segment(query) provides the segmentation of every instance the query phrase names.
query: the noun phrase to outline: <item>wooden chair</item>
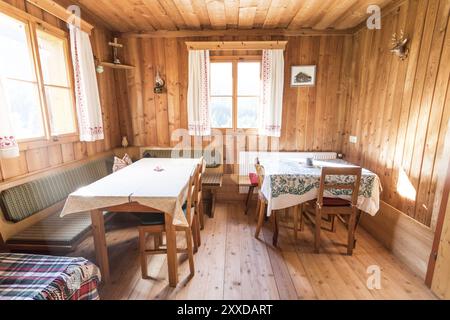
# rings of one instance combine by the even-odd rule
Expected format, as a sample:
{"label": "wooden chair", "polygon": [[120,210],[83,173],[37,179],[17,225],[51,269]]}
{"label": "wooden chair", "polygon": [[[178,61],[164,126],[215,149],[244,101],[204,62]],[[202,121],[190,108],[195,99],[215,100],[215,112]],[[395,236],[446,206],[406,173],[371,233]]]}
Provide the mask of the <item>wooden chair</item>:
{"label": "wooden chair", "polygon": [[[200,227],[203,231],[204,227],[204,218],[203,197],[203,177],[206,167],[206,162],[205,162],[203,157],[201,157],[200,162],[198,166],[198,173],[196,181],[197,186],[196,188],[197,192],[197,196],[195,200],[195,211],[198,216],[200,225]],[[198,240],[200,243],[200,238]]]}
{"label": "wooden chair", "polygon": [[[147,256],[157,254],[167,254],[167,248],[163,246],[163,239],[162,235],[165,230],[164,214],[160,213],[134,213],[140,219],[142,224],[138,227],[139,233],[139,244],[142,278],[148,278],[147,265]],[[194,254],[198,249],[198,241],[200,232],[199,227],[198,215],[195,214],[195,202],[198,198],[198,175],[199,166],[196,166],[190,176],[186,202],[182,207],[189,225],[188,227],[177,226],[176,231],[185,232],[187,248],[183,249],[177,249],[177,253],[187,253],[189,261],[190,275],[192,278],[195,274],[194,261]],[[154,248],[150,249],[146,248],[146,242],[147,234],[152,234],[154,237]]]}
{"label": "wooden chair", "polygon": [[246,205],[245,214],[247,214],[248,213],[250,201],[256,187],[257,188],[259,185],[258,175],[255,173],[249,173],[248,177],[249,177],[250,184],[248,192],[246,199]]}
{"label": "wooden chair", "polygon": [[[348,216],[348,221],[347,225],[348,229],[348,235],[347,254],[351,256],[354,250],[356,222],[359,211],[357,208],[357,203],[362,169],[359,167],[347,167],[343,168],[329,167],[323,167],[322,169],[317,201],[314,205],[315,207],[315,241],[314,248],[316,253],[319,253],[320,245],[320,236],[322,219],[324,215],[333,216]],[[351,200],[349,201],[339,198],[329,198],[324,196],[325,190],[346,190],[351,191]],[[350,176],[354,177],[353,181],[349,183],[327,183],[327,178],[332,176]]]}
{"label": "wooden chair", "polygon": [[[260,189],[258,195],[258,200],[257,204],[256,213],[257,217],[258,217],[256,230],[255,235],[257,239],[264,223],[266,211],[267,200]],[[294,232],[294,238],[297,239],[297,234],[299,230],[303,230],[303,204],[293,207],[294,224],[293,228]],[[279,229],[279,225],[276,212],[274,209],[271,213],[271,217],[273,225],[273,239],[272,241],[274,246],[277,246],[278,237]],[[258,184],[260,187],[263,185],[265,173],[264,167],[260,163],[257,158],[255,166],[257,172],[258,180]],[[298,226],[300,221],[300,227]]]}

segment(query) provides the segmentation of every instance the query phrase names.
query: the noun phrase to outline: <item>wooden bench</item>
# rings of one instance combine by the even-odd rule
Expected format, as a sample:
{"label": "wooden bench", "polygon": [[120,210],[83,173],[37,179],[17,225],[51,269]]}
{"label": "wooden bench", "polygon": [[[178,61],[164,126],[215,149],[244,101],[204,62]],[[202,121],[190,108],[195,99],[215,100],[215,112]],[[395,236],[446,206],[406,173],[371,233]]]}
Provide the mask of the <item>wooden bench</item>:
{"label": "wooden bench", "polygon": [[0,191],[0,230],[6,248],[13,251],[28,252],[51,252],[66,253],[74,250],[77,246],[91,231],[91,221],[89,212],[71,215],[62,218],[59,216],[68,195],[80,187],[91,183],[111,173],[112,161],[111,155],[89,161],[82,161],[77,165],[60,168],[50,172],[17,180],[12,183],[2,185]]}
{"label": "wooden bench", "polygon": [[215,149],[210,152],[194,149],[187,152],[187,154],[181,150],[172,148],[148,147],[143,147],[140,150],[141,157],[163,158],[171,158],[175,155],[177,157],[187,157],[197,158],[204,157],[206,164],[205,174],[202,179],[202,185],[206,195],[203,199],[204,204],[208,204],[209,210],[205,211],[208,212],[210,217],[214,217],[216,194],[217,189],[222,188],[223,174],[223,160],[222,153],[217,149]]}

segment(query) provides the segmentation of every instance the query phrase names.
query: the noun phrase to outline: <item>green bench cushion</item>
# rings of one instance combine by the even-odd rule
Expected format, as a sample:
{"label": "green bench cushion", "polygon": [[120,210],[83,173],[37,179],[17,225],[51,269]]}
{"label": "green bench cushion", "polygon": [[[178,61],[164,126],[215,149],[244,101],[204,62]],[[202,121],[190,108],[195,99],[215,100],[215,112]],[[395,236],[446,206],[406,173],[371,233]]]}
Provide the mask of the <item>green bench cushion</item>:
{"label": "green bench cushion", "polygon": [[[199,158],[203,156],[205,160],[207,168],[216,168],[220,166],[222,161],[220,152],[212,149],[211,153],[200,150],[191,150],[189,157],[194,158]],[[161,149],[148,149],[143,152],[143,158],[172,158],[172,152],[174,152],[177,157],[184,157],[185,155],[181,150]]]}
{"label": "green bench cushion", "polygon": [[57,212],[13,236],[13,237],[7,240],[6,244],[35,245],[58,246],[71,246],[75,244],[89,231],[90,231],[91,221],[90,213],[88,212],[73,214],[62,217],[60,217],[60,212]]}
{"label": "green bench cushion", "polygon": [[71,193],[81,187],[89,184],[107,175],[110,171],[106,159],[101,159],[84,164],[79,167],[60,172],[13,187],[0,193],[0,204],[4,215],[7,220],[14,222],[18,222],[63,200]]}

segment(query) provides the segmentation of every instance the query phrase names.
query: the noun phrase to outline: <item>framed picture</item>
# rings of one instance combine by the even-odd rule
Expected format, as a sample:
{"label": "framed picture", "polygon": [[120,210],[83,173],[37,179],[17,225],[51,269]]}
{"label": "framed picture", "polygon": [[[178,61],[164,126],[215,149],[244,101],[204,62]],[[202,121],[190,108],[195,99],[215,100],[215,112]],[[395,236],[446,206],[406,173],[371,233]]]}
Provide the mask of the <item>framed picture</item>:
{"label": "framed picture", "polygon": [[307,65],[303,66],[292,66],[291,69],[291,86],[295,87],[302,86],[314,86],[316,81],[316,66],[314,65]]}

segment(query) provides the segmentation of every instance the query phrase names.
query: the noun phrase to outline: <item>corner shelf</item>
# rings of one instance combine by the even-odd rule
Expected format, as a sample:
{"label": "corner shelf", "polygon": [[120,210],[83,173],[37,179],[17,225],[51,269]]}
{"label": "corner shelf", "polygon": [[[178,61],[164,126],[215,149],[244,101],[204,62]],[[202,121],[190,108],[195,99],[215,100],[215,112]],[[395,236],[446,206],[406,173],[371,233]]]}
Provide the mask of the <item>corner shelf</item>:
{"label": "corner shelf", "polygon": [[116,64],[109,62],[100,62],[100,65],[106,67],[117,69],[120,69],[131,70],[135,68],[134,66],[121,64]]}

